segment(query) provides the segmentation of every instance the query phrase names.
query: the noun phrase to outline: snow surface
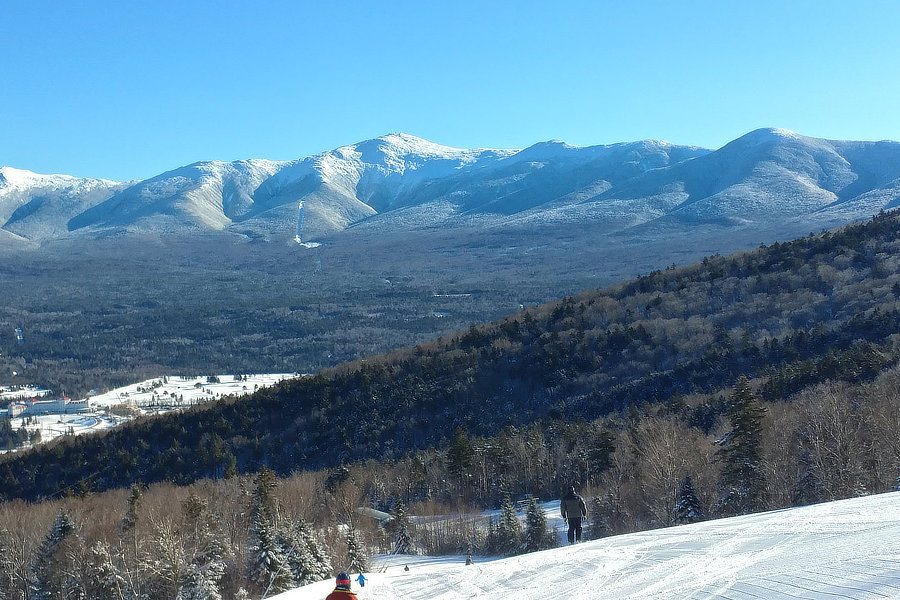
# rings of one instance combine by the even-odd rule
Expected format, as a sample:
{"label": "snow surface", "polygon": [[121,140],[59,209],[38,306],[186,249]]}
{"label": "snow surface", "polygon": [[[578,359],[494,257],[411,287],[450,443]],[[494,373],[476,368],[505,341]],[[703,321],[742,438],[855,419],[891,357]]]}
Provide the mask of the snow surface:
{"label": "snow surface", "polygon": [[[353,588],[360,600],[448,600],[478,598],[506,598],[519,600],[586,599],[621,600],[703,599],[708,600],[820,600],[900,598],[900,492],[898,492],[618,536],[505,559],[475,558],[475,565],[464,566],[464,557],[376,557],[366,587],[359,588],[352,573]],[[334,586],[331,580],[306,586],[272,597],[281,600],[322,600]]]}
{"label": "snow surface", "polygon": [[0,386],[0,408],[4,408],[6,404],[12,400],[33,398],[34,397],[42,397],[50,393],[50,390],[45,389],[35,386],[29,385],[27,386]]}

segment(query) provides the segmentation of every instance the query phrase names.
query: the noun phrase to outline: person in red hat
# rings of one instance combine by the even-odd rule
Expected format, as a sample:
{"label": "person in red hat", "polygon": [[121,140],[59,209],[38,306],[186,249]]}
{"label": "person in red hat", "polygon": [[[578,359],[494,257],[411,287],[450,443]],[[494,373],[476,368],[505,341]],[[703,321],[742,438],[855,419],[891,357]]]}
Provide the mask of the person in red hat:
{"label": "person in red hat", "polygon": [[332,593],[327,596],[325,600],[358,600],[357,596],[350,589],[351,584],[349,575],[345,572],[340,572],[336,578],[336,586]]}

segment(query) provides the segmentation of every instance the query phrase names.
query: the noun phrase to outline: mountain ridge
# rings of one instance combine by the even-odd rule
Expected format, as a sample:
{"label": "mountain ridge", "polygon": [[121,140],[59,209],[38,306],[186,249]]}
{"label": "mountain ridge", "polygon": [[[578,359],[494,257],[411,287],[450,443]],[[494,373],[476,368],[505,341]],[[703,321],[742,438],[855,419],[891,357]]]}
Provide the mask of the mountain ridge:
{"label": "mountain ridge", "polygon": [[797,235],[869,217],[878,210],[895,206],[899,196],[896,182],[900,177],[900,143],[839,141],[807,137],[784,129],[764,128],[750,132],[715,150],[651,140],[579,147],[555,139],[521,149],[455,149],[404,133],[393,133],[291,161],[256,159],[196,162],[138,182],[124,182],[33,173],[5,166],[0,173],[0,229],[32,244],[62,237],[89,239],[111,233],[148,233],[160,235],[205,231],[230,233],[286,243],[296,235],[298,202],[305,202],[304,239],[320,239],[372,221],[377,228],[402,231],[410,228],[541,225],[547,223],[584,222],[595,224],[599,233],[621,233],[659,221],[661,227],[689,228],[697,224],[747,228],[796,221],[790,233]]}

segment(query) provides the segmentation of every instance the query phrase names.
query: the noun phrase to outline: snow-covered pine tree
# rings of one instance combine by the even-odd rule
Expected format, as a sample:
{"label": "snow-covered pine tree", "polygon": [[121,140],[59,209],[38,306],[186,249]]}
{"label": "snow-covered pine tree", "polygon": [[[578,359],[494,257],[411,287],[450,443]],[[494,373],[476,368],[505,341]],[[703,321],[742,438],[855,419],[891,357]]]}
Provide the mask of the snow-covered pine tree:
{"label": "snow-covered pine tree", "polygon": [[31,566],[30,591],[30,600],[49,600],[61,597],[66,587],[66,574],[58,563],[58,551],[63,542],[75,529],[75,525],[66,512],[60,508],[49,532],[38,550]]}
{"label": "snow-covered pine tree", "polygon": [[222,600],[222,596],[218,586],[218,581],[224,573],[224,568],[221,574],[211,574],[196,564],[191,564],[184,578],[184,584],[179,590],[176,600]]}
{"label": "snow-covered pine tree", "polygon": [[312,560],[308,565],[305,571],[305,576],[308,582],[314,582],[324,580],[330,578],[333,574],[330,556],[321,538],[304,519],[298,519],[297,523],[295,527],[298,533],[299,538],[306,546],[308,552]]}
{"label": "snow-covered pine tree", "polygon": [[306,521],[299,517],[297,521],[292,527],[281,530],[278,535],[278,541],[283,550],[294,581],[298,586],[316,582],[329,578],[332,574],[332,570],[329,556],[322,543]]}
{"label": "snow-covered pine tree", "polygon": [[207,502],[192,493],[183,504],[183,510],[187,532],[186,541],[189,565],[183,578],[183,583],[177,596],[177,600],[223,600],[218,585],[225,573],[226,565],[225,560],[226,546],[220,535],[214,519],[209,512]]}
{"label": "snow-covered pine tree", "polygon": [[100,599],[121,600],[125,597],[123,592],[125,581],[114,564],[110,548],[106,543],[98,541],[90,548],[82,579],[84,595],[85,599]]}
{"label": "snow-covered pine tree", "polygon": [[277,543],[283,550],[286,562],[295,584],[299,586],[310,582],[306,580],[306,573],[308,566],[312,559],[305,544],[300,540],[295,528],[287,528],[279,531],[277,535]]}
{"label": "snow-covered pine tree", "polygon": [[744,514],[763,509],[766,505],[765,476],[762,462],[761,447],[762,421],[766,410],[752,389],[748,379],[741,375],[727,403],[726,412],[731,428],[717,443],[720,447],[716,457],[723,465],[720,482],[721,488],[720,509],[723,514]]}
{"label": "snow-covered pine tree", "polygon": [[484,546],[486,538],[486,534],[478,524],[476,519],[472,517],[471,524],[466,526],[467,531],[465,543],[464,547],[461,549],[463,554],[470,555],[477,554]]}
{"label": "snow-covered pine tree", "polygon": [[391,524],[396,532],[394,546],[391,554],[413,554],[413,549],[412,539],[409,530],[409,522],[405,506],[402,501],[398,501],[393,507]]}
{"label": "snow-covered pine tree", "polygon": [[496,550],[497,542],[497,519],[491,517],[488,522],[487,531],[485,536],[484,549],[487,554],[495,554],[499,552]]}
{"label": "snow-covered pine tree", "polygon": [[510,495],[506,495],[501,505],[500,517],[497,524],[496,533],[496,540],[493,545],[496,551],[504,555],[513,555],[521,552],[522,548],[523,536],[522,525],[518,518],[513,504],[509,496]]}
{"label": "snow-covered pine tree", "polygon": [[704,512],[700,501],[696,494],[690,475],[686,475],[679,483],[677,494],[677,499],[673,511],[674,523],[681,524],[692,523],[704,519]]}
{"label": "snow-covered pine tree", "polygon": [[250,596],[248,592],[241,586],[235,593],[234,600],[250,600]]}
{"label": "snow-covered pine tree", "polygon": [[282,592],[292,588],[295,584],[282,547],[278,544],[275,501],[273,493],[277,481],[274,473],[264,466],[257,476],[253,502],[251,509],[251,518],[248,554],[248,570],[250,578],[265,596]]}
{"label": "snow-covered pine tree", "polygon": [[531,552],[550,548],[555,546],[555,538],[548,529],[547,525],[546,516],[539,506],[536,499],[532,496],[529,500],[526,512],[526,521],[523,540],[523,548],[525,552]]}
{"label": "snow-covered pine tree", "polygon": [[349,571],[362,573],[369,570],[368,559],[368,554],[363,544],[355,527],[351,525],[347,529],[346,537],[347,547],[347,567]]}

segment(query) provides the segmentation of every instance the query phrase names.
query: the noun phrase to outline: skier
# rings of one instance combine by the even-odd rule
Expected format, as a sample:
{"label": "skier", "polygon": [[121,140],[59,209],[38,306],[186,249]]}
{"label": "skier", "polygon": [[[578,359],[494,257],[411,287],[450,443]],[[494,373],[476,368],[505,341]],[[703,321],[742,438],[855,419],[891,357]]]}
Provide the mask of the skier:
{"label": "skier", "polygon": [[364,587],[367,579],[366,579],[362,573],[361,572],[357,578],[358,584],[359,582],[360,587]]}
{"label": "skier", "polygon": [[340,572],[336,578],[336,586],[333,592],[327,596],[325,600],[358,600],[357,596],[350,589],[351,584],[349,575],[345,572]]}
{"label": "skier", "polygon": [[560,511],[564,521],[568,523],[568,528],[567,537],[570,544],[580,542],[582,537],[582,520],[586,515],[586,506],[582,497],[577,494],[574,487],[571,487],[567,494],[561,498],[560,507]]}

